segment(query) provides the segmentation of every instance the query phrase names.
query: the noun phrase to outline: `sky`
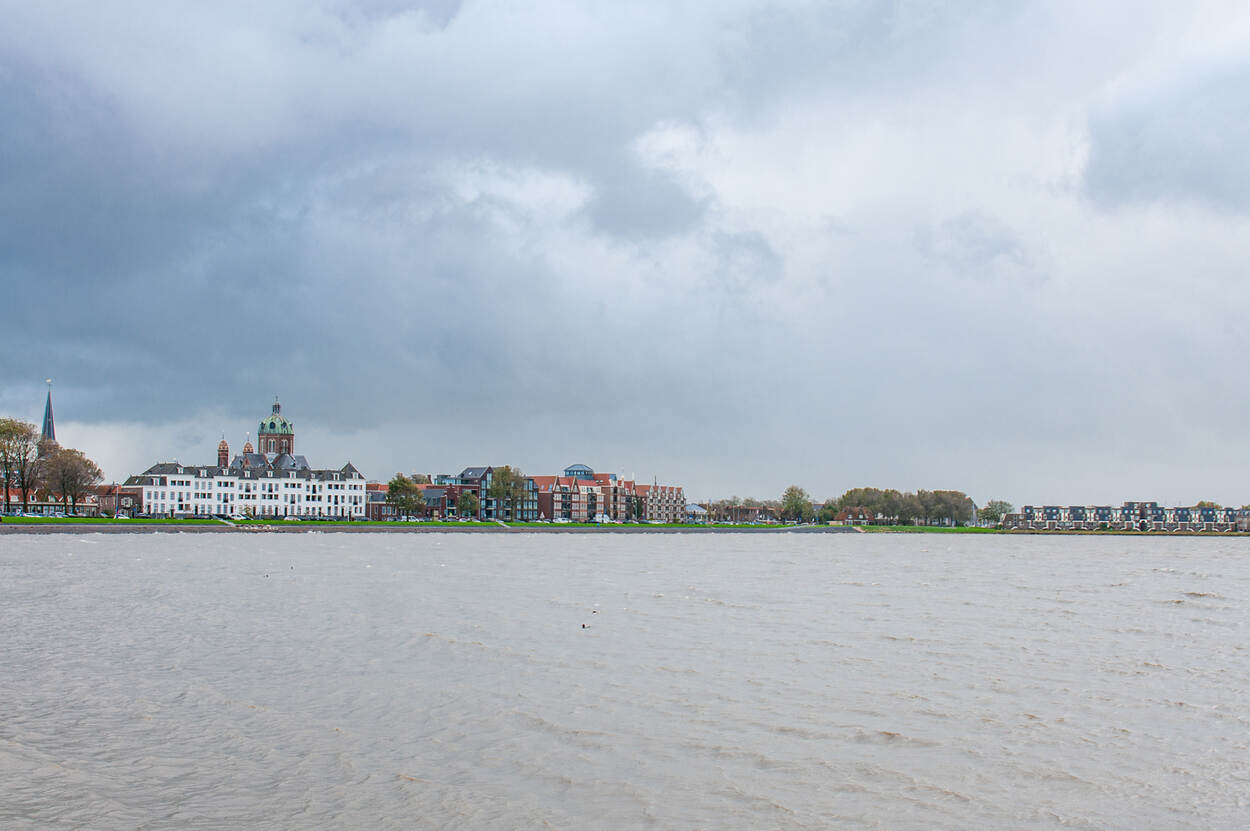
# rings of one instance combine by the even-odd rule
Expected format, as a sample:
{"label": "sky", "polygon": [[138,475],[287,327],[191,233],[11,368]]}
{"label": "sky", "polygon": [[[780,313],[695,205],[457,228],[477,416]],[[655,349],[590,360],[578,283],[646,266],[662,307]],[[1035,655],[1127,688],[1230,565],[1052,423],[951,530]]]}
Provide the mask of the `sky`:
{"label": "sky", "polygon": [[1242,377],[1250,343],[1250,6],[1240,2],[680,1],[615,3],[338,0],[0,3],[0,325],[9,337],[0,370],[0,414],[38,422],[51,377],[59,436],[120,480],[157,462],[211,463],[223,432],[236,451],[279,395],[302,452],[317,468],[353,463],[371,479],[496,463],[551,474],[572,464],[685,486],[688,498],[776,497],[791,483],[824,500],[852,487],[950,488],[1018,504],[1250,502],[1250,387]]}

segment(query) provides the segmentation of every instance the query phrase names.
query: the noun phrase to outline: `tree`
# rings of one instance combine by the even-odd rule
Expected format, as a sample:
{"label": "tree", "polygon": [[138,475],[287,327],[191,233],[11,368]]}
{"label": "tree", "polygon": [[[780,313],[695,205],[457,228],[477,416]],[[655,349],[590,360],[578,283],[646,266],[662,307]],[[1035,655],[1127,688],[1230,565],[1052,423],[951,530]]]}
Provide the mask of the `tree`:
{"label": "tree", "polygon": [[476,518],[478,514],[480,506],[480,500],[474,492],[465,490],[461,493],[456,502],[456,506],[457,514],[461,517],[471,517]]}
{"label": "tree", "polygon": [[58,447],[46,458],[43,479],[49,490],[60,496],[66,508],[67,513],[76,514],[77,503],[90,493],[92,488],[104,478],[99,467],[79,450]]}
{"label": "tree", "polygon": [[0,423],[0,453],[5,481],[5,506],[8,511],[10,499],[8,488],[14,485],[21,492],[23,511],[29,510],[29,496],[41,485],[41,476],[46,455],[56,447],[51,443],[41,446],[39,429],[33,424],[15,419],[2,419]]}
{"label": "tree", "polygon": [[2,418],[0,422],[0,480],[3,484],[4,490],[3,504],[5,513],[11,510],[11,498],[10,487],[16,484],[18,462],[24,437],[35,429],[33,425],[11,418]]}
{"label": "tree", "polygon": [[1013,511],[1013,506],[1004,500],[990,500],[977,512],[980,519],[994,524],[999,524],[1005,515]]}
{"label": "tree", "polygon": [[1207,500],[1201,500],[1193,507],[1200,508],[1206,508],[1221,509],[1223,506],[1215,502]]}
{"label": "tree", "polygon": [[924,512],[924,506],[916,494],[908,492],[902,495],[897,511],[897,521],[902,525],[911,525],[915,524],[916,520],[922,517]]}
{"label": "tree", "polygon": [[401,516],[408,516],[416,510],[423,494],[411,479],[401,473],[397,473],[393,479],[389,481],[386,499],[388,504],[392,505]]}
{"label": "tree", "polygon": [[491,483],[488,489],[488,497],[494,500],[497,507],[496,517],[500,506],[507,506],[507,518],[516,519],[518,505],[523,504],[526,496],[526,478],[520,469],[506,465],[493,469],[491,476]]}
{"label": "tree", "polygon": [[643,511],[642,500],[636,495],[632,495],[627,498],[626,503],[627,518],[633,520],[641,520]]}
{"label": "tree", "polygon": [[822,505],[817,514],[818,519],[822,522],[829,522],[835,519],[839,509],[837,500],[833,499],[828,499]]}
{"label": "tree", "polygon": [[811,498],[805,490],[795,484],[785,489],[781,501],[781,514],[784,519],[796,521],[805,521],[811,518],[813,514]]}
{"label": "tree", "polygon": [[965,525],[971,522],[975,509],[975,504],[964,492],[949,490],[932,491],[938,508],[938,520],[948,520],[954,525]]}

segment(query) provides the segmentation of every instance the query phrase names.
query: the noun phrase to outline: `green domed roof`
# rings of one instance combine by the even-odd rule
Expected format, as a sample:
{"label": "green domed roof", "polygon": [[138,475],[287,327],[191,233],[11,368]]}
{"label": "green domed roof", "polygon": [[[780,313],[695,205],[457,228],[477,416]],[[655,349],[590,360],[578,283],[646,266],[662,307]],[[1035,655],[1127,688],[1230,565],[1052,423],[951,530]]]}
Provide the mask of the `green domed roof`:
{"label": "green domed roof", "polygon": [[258,430],[258,434],[264,434],[293,435],[294,430],[293,423],[281,415],[281,406],[276,399],[270,416],[260,421]]}

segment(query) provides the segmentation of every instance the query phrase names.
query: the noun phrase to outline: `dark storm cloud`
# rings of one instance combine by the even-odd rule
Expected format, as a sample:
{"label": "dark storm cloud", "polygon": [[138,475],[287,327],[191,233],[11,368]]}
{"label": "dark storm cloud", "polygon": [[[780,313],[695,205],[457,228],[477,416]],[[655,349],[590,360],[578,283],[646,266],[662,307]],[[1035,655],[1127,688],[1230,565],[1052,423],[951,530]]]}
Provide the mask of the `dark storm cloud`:
{"label": "dark storm cloud", "polygon": [[[252,421],[278,391],[304,430],[321,429],[322,456],[350,456],[374,475],[425,463],[441,468],[508,457],[537,472],[574,460],[666,470],[705,497],[736,491],[765,497],[797,479],[818,493],[853,485],[989,487],[1003,481],[1033,500],[1032,482],[1061,480],[1056,461],[1077,452],[1114,464],[1113,449],[1207,418],[1224,442],[1239,442],[1231,422],[1208,414],[1249,403],[1223,386],[1211,357],[1250,347],[1229,310],[1250,299],[1235,281],[1247,254],[1223,225],[1175,224],[1166,213],[1144,234],[1127,211],[1089,211],[1089,205],[1204,203],[1234,216],[1246,208],[1244,63],[1195,74],[1190,60],[1157,69],[1153,41],[1179,24],[1168,8],[1132,8],[1141,32],[1091,50],[1123,10],[930,2],[624,4],[338,1],[324,3],[97,6],[9,4],[0,38],[0,323],[15,343],[36,344],[37,366],[0,363],[0,405],[41,399],[40,378],[54,375],[68,412],[113,432],[116,446],[201,455],[194,439]],[[1129,364],[1154,366],[1186,400],[1163,404],[1121,374]],[[1169,277],[1180,266],[1198,272],[1194,292],[1220,294],[1221,304],[1175,308]],[[978,464],[977,447],[993,447],[1009,465]],[[144,432],[174,423],[160,447]],[[123,458],[120,476],[152,459]]]}

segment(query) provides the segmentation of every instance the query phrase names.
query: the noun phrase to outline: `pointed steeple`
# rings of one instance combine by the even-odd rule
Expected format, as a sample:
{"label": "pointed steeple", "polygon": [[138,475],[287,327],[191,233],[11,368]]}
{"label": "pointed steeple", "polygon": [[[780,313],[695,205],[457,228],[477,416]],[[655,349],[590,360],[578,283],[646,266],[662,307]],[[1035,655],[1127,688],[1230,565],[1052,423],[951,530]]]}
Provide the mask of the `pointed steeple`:
{"label": "pointed steeple", "polygon": [[41,438],[42,441],[56,441],[53,409],[51,394],[52,379],[47,379],[48,390],[43,419]]}

